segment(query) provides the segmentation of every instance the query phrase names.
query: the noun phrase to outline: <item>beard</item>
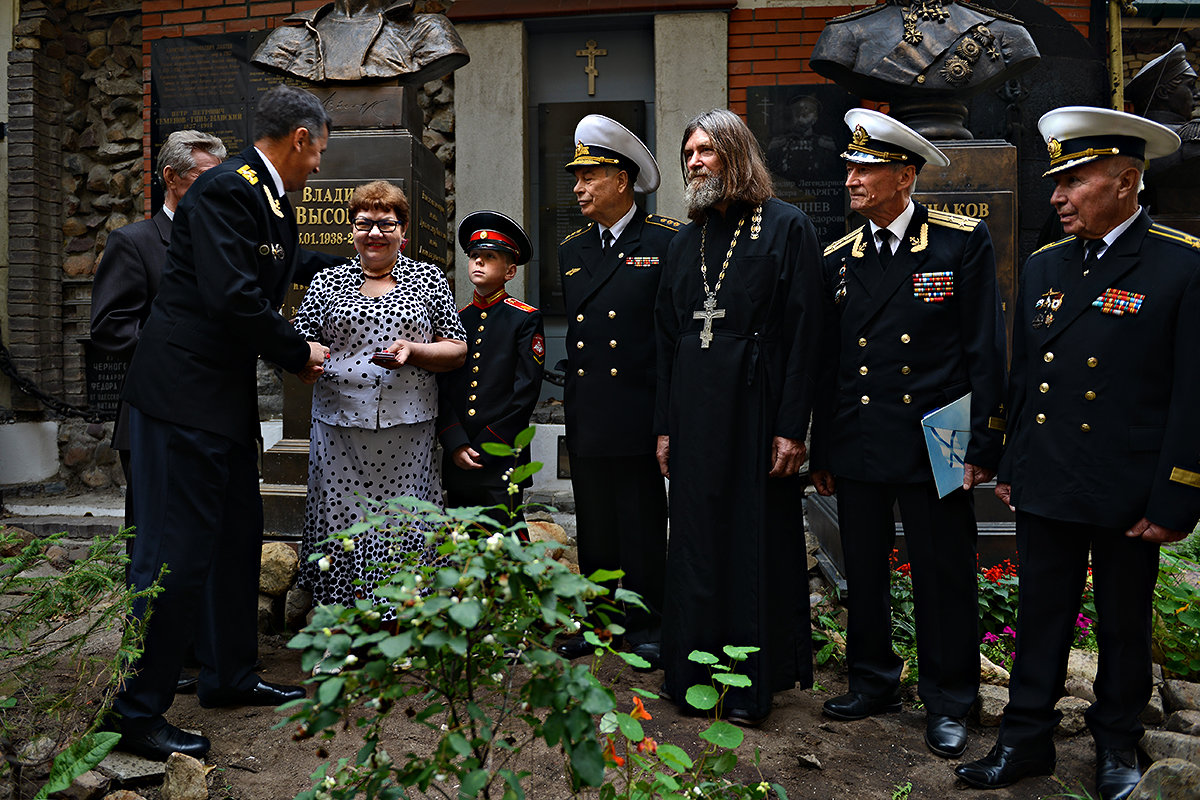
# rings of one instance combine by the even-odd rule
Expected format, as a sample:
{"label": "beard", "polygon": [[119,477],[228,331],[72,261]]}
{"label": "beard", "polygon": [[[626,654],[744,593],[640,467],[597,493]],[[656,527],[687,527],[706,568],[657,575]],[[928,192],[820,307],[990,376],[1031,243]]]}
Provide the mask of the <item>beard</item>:
{"label": "beard", "polygon": [[684,191],[684,200],[687,207],[689,217],[694,218],[721,200],[724,194],[724,183],[720,174],[716,174],[703,170],[695,170],[689,174],[689,178]]}

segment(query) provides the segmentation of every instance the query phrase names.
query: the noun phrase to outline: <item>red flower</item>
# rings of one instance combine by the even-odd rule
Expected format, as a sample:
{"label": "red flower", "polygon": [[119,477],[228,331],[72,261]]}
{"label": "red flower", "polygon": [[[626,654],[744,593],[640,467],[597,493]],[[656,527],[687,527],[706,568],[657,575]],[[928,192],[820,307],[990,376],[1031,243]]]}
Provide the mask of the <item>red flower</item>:
{"label": "red flower", "polygon": [[652,718],[651,714],[645,710],[642,698],[634,696],[633,701],[633,710],[631,713],[631,717],[636,720],[651,720]]}
{"label": "red flower", "polygon": [[608,762],[614,764],[618,767],[623,766],[626,760],[623,757],[616,755],[613,738],[611,736],[607,737],[605,746],[602,753],[603,758]]}
{"label": "red flower", "polygon": [[646,737],[636,744],[636,752],[644,754],[648,752],[651,754],[656,754],[657,748],[657,742],[652,738]]}

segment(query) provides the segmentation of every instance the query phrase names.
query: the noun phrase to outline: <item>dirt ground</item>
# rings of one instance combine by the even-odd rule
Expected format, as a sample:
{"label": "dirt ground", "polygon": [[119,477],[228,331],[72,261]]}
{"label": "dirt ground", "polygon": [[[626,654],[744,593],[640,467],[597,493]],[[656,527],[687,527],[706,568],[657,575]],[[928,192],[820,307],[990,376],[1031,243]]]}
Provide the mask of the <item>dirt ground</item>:
{"label": "dirt ground", "polygon": [[[1093,791],[1093,746],[1087,734],[1058,741],[1058,769],[1055,777],[1028,779],[1011,788],[979,794],[957,781],[951,770],[955,763],[932,755],[923,744],[924,715],[909,700],[901,713],[844,724],[821,717],[823,699],[846,690],[845,673],[837,669],[820,669],[817,674],[818,690],[793,690],[776,695],[773,712],[761,729],[749,729],[739,753],[740,765],[750,765],[754,748],[760,748],[762,777],[782,785],[792,800],[839,800],[864,798],[889,800],[946,798],[950,794],[963,800],[1031,800]],[[175,724],[201,731],[212,740],[210,795],[215,800],[272,800],[290,798],[310,786],[309,775],[325,760],[317,755],[317,741],[292,741],[291,730],[273,727],[282,719],[270,708],[201,709],[194,696],[179,696],[167,717]],[[644,724],[648,735],[695,752],[699,732],[708,724],[702,719],[680,716],[670,702],[661,700],[645,702],[654,719]],[[529,753],[522,767],[533,772],[529,796],[538,800],[554,800],[571,797],[559,756],[548,751]],[[263,637],[260,648],[264,677],[277,682],[300,683],[299,654],[287,649],[285,637]],[[429,743],[432,735],[424,728],[401,718],[388,748],[396,756]],[[614,684],[620,703],[629,705],[632,685],[656,691],[663,673],[625,673]],[[993,743],[996,731],[972,724],[967,758],[984,756]],[[342,734],[325,746],[331,759],[352,755],[359,745],[352,734]],[[149,800],[160,800],[157,786],[130,786]],[[801,756],[816,756],[820,769],[802,766]],[[911,783],[910,794],[896,794],[898,788]],[[744,776],[757,780],[751,767]]]}

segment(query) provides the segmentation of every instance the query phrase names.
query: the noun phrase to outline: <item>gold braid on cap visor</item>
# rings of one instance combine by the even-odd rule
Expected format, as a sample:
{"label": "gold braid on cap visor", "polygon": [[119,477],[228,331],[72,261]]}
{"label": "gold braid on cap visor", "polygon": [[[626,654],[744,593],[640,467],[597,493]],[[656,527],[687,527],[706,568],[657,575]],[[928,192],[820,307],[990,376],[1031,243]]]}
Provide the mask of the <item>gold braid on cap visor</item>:
{"label": "gold braid on cap visor", "polygon": [[888,160],[898,160],[907,161],[909,158],[908,154],[901,152],[891,152],[871,149],[866,146],[871,140],[869,135],[860,124],[854,130],[852,139],[847,148],[848,150],[860,152]]}

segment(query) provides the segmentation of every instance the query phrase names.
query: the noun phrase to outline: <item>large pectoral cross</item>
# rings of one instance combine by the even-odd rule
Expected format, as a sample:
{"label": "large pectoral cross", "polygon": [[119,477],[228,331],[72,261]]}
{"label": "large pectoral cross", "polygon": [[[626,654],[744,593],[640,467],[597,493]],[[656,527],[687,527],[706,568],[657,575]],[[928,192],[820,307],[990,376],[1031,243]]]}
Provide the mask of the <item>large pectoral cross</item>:
{"label": "large pectoral cross", "polygon": [[712,328],[713,319],[725,318],[725,309],[716,309],[716,298],[715,295],[706,297],[703,311],[695,311],[692,319],[704,319],[704,325],[699,337],[701,342],[701,349],[709,349],[713,337]]}
{"label": "large pectoral cross", "polygon": [[576,50],[576,57],[585,57],[589,60],[584,70],[588,77],[588,96],[595,96],[595,80],[599,73],[595,60],[597,56],[605,56],[608,54],[606,49],[597,49],[597,44],[596,40],[588,40],[586,49]]}

